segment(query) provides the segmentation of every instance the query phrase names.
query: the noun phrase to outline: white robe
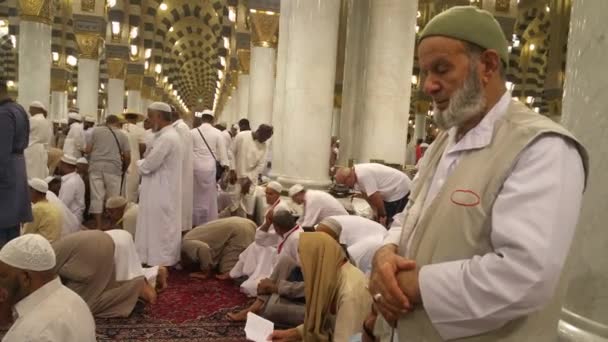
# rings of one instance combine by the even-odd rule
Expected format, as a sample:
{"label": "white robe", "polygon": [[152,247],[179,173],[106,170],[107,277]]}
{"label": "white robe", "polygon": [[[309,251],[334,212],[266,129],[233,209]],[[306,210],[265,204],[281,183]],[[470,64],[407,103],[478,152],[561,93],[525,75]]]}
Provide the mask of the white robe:
{"label": "white robe", "polygon": [[182,179],[182,231],[188,231],[192,229],[193,213],[193,142],[188,125],[181,119],[178,119],[173,125],[180,136],[181,142],[181,146],[183,150]]}
{"label": "white robe", "polygon": [[63,202],[51,191],[47,191],[46,195],[46,199],[52,204],[56,206],[62,213],[62,228],[61,237],[64,237],[70,234],[82,230],[81,223],[78,219]]}
{"label": "white robe", "polygon": [[[193,199],[193,225],[198,226],[218,218],[216,171],[215,158],[223,165],[228,165],[228,160],[224,140],[220,131],[207,123],[203,123],[197,128],[190,130],[193,144],[193,188],[194,192]],[[203,135],[213,154],[213,156],[209,150],[200,134]]]}
{"label": "white robe", "polygon": [[141,157],[140,155],[139,144],[144,144],[144,138],[146,134],[146,130],[142,127],[129,123],[122,126],[128,137],[130,148],[130,156],[131,158],[129,167],[127,171],[126,180],[126,199],[131,202],[137,202],[138,196],[138,191],[140,179],[140,175],[137,169],[137,162]]}
{"label": "white robe", "polygon": [[66,175],[62,176],[62,184],[58,196],[70,210],[79,221],[82,222],[84,211],[86,207],[85,200],[85,186],[84,182],[79,174],[75,172],[73,172]]}
{"label": "white robe", "polygon": [[[231,279],[245,276],[249,277],[246,281],[242,283],[240,287],[242,292],[249,296],[255,296],[257,293],[257,286],[260,280],[270,276],[278,258],[277,250],[276,246],[279,242],[279,238],[276,234],[272,224],[267,232],[277,237],[276,241],[272,241],[268,245],[264,245],[254,242],[247,247],[239,256],[239,260],[230,272]],[[292,211],[285,201],[280,200],[279,204],[272,210],[275,212],[282,210]]]}
{"label": "white robe", "polygon": [[299,220],[299,224],[303,227],[312,227],[319,223],[323,219],[331,216],[348,215],[348,213],[342,204],[335,198],[326,192],[317,190],[307,190],[305,194],[304,212],[303,213]]}
{"label": "white robe", "polygon": [[120,229],[115,229],[111,230],[105,231],[112,239],[115,246],[114,257],[116,281],[127,281],[142,276],[146,278],[150,284],[155,284],[157,273],[158,275],[158,266],[147,268],[143,268],[135,247],[132,235],[127,231]]}
{"label": "white robe", "polygon": [[235,163],[235,170],[238,178],[248,178],[257,185],[258,175],[262,174],[267,162],[267,144],[254,141],[251,130],[238,133],[234,140],[233,147],[233,151]]}
{"label": "white robe", "polygon": [[234,140],[230,133],[229,134],[228,130],[225,130],[221,132],[224,139],[224,143],[226,147],[229,166],[232,171],[235,167],[234,161],[233,144],[233,140]]}
{"label": "white robe", "polygon": [[43,114],[36,114],[30,118],[30,124],[29,145],[24,151],[24,156],[26,161],[27,179],[36,178],[45,179],[48,175],[48,154],[47,150],[51,143],[53,135],[52,126],[50,122],[45,118]]}
{"label": "white robe", "polygon": [[83,150],[85,146],[85,138],[83,124],[78,122],[75,122],[70,125],[70,128],[64,142],[63,153],[78,158],[82,157],[82,153],[81,150]]}
{"label": "white robe", "polygon": [[142,175],[141,190],[136,231],[135,242],[141,262],[153,266],[173,266],[179,261],[181,244],[181,197],[182,154],[181,143],[179,135],[173,127],[169,125],[158,132],[149,152],[145,158],[137,162],[139,171]]}

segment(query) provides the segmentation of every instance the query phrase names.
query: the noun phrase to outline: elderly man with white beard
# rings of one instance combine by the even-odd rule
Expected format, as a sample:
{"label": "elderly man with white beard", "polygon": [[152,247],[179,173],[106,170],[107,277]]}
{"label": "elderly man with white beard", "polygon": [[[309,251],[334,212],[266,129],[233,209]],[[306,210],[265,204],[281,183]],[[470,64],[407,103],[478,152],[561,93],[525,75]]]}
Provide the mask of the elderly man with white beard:
{"label": "elderly man with white beard", "polygon": [[568,278],[562,273],[574,235],[586,182],[588,158],[584,148],[573,135],[556,123],[532,111],[522,103],[512,99],[505,86],[505,70],[508,65],[508,45],[500,26],[490,13],[473,6],[458,6],[435,16],[420,34],[417,50],[424,90],[433,100],[435,123],[444,130],[429,148],[421,161],[403,217],[403,224],[391,227],[384,246],[375,254],[370,285],[376,308],[382,315],[373,328],[372,320],[365,321],[366,334],[374,333],[383,341],[388,341],[395,326],[399,341],[437,341],[457,339],[461,341],[555,341],[561,304]]}
{"label": "elderly man with white beard", "polygon": [[135,243],[142,263],[152,266],[173,266],[179,261],[180,257],[182,222],[182,199],[181,188],[182,164],[183,152],[180,137],[171,122],[172,110],[168,104],[161,102],[154,102],[148,108],[148,117],[155,135],[154,139],[144,159],[137,161],[138,169],[142,176],[140,197],[136,228]]}

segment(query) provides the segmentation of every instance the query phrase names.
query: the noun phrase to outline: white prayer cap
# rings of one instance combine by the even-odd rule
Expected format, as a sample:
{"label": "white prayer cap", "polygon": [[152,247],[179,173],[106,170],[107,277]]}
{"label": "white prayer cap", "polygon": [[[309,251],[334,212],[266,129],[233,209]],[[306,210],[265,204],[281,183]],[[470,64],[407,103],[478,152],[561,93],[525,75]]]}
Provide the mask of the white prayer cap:
{"label": "white prayer cap", "polygon": [[69,114],[68,112],[68,118],[71,119],[78,121],[82,121],[82,118],[80,114],[74,112],[70,112]]}
{"label": "white prayer cap", "polygon": [[124,197],[120,196],[114,196],[109,198],[106,202],[106,208],[108,209],[112,209],[121,207],[126,205],[127,201]]}
{"label": "white prayer cap", "polygon": [[304,187],[302,185],[298,184],[294,185],[290,188],[288,193],[290,198],[301,192],[304,191]]}
{"label": "white prayer cap", "polygon": [[323,225],[325,226],[334,232],[338,237],[340,236],[342,231],[342,227],[340,223],[336,220],[330,217],[323,219],[319,224],[319,225]]}
{"label": "white prayer cap", "polygon": [[49,241],[38,234],[26,234],[7,242],[0,251],[0,261],[6,264],[19,269],[31,271],[47,271],[53,269],[56,264],[56,258],[55,253]]}
{"label": "white prayer cap", "polygon": [[204,111],[203,109],[202,115],[209,115],[213,117],[214,117],[214,115],[213,111],[206,109]]}
{"label": "white prayer cap", "polygon": [[47,182],[41,179],[37,178],[33,178],[28,181],[29,188],[30,187],[39,192],[45,194],[48,190],[48,186]]}
{"label": "white prayer cap", "polygon": [[171,108],[167,103],[161,102],[154,102],[148,106],[148,110],[155,110],[170,113],[172,112]]}
{"label": "white prayer cap", "polygon": [[84,119],[85,122],[94,123],[96,123],[96,118],[92,116],[85,116]]}
{"label": "white prayer cap", "polygon": [[68,122],[68,120],[66,119],[60,119],[59,122],[61,124],[67,124]]}
{"label": "white prayer cap", "polygon": [[72,165],[76,165],[77,161],[77,160],[75,157],[65,154],[61,157],[61,161],[67,164]]}
{"label": "white prayer cap", "polygon": [[277,192],[277,193],[281,193],[283,189],[282,185],[279,183],[275,181],[272,181],[267,184],[267,187]]}
{"label": "white prayer cap", "polygon": [[86,158],[82,157],[80,158],[75,162],[78,164],[88,164],[88,162]]}
{"label": "white prayer cap", "polygon": [[46,112],[47,112],[47,110],[45,106],[39,101],[33,101],[30,105],[30,107],[33,107],[41,109]]}

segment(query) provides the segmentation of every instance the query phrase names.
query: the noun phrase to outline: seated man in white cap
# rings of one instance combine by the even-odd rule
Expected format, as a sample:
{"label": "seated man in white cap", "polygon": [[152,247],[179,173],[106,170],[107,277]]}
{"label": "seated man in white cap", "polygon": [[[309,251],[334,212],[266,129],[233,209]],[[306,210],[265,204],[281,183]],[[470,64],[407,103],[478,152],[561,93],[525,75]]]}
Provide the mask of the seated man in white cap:
{"label": "seated man in white cap", "polygon": [[25,224],[22,233],[25,234],[39,234],[41,235],[51,242],[58,240],[61,236],[62,228],[62,214],[59,208],[47,201],[46,196],[48,189],[48,185],[43,179],[34,178],[28,181],[30,189],[30,195],[32,206],[33,221]]}
{"label": "seated man in white cap", "polygon": [[[173,125],[180,137],[183,156],[182,161],[182,185],[181,189],[182,199],[181,213],[182,217],[182,232],[192,229],[193,225],[193,157],[193,139],[190,131],[190,127],[186,124],[175,107],[172,107],[172,115]],[[216,204],[215,212],[217,215],[217,199]]]}
{"label": "seated man in white cap", "polygon": [[47,110],[43,104],[39,101],[35,101],[30,104],[29,111],[31,115],[30,120],[30,131],[28,148],[24,152],[24,156],[26,160],[26,167],[28,179],[35,178],[45,179],[48,175],[48,155],[47,148],[51,145],[53,138],[53,133],[52,124],[47,119]]}
{"label": "seated man in white cap", "polygon": [[177,264],[180,258],[181,236],[182,227],[181,220],[181,206],[182,196],[180,192],[181,186],[182,164],[182,152],[179,135],[171,124],[171,109],[168,104],[161,102],[153,102],[148,109],[148,118],[156,135],[152,143],[150,151],[145,158],[137,161],[138,169],[142,176],[135,242],[141,261],[147,265],[156,266],[171,266]]}
{"label": "seated man in white cap", "polygon": [[289,195],[296,204],[303,205],[303,213],[298,222],[303,229],[312,231],[314,226],[324,219],[331,216],[348,215],[348,213],[341,203],[327,192],[316,190],[307,190],[302,185],[296,184],[290,188]]}
{"label": "seated man in white cap", "polygon": [[269,206],[265,215],[266,219],[256,232],[256,237],[260,235],[264,235],[264,237],[275,236],[269,243],[261,243],[253,242],[239,257],[239,261],[230,272],[230,277],[234,279],[245,276],[249,278],[239,286],[243,292],[250,296],[256,295],[256,291],[259,280],[269,277],[277,260],[277,252],[276,248],[279,241],[272,223],[273,214],[281,210],[292,212],[292,210],[286,202],[281,199],[282,185],[276,181],[272,181],[266,185],[265,192],[266,204]]}
{"label": "seated man in white cap", "polygon": [[126,189],[125,194],[128,201],[137,202],[138,198],[138,191],[140,180],[140,176],[137,170],[136,162],[141,159],[145,150],[145,141],[144,141],[146,130],[141,126],[137,124],[144,120],[145,116],[137,110],[126,110],[123,114],[127,123],[123,124],[123,129],[126,133],[129,141],[131,158],[126,177]]}
{"label": "seated man in white cap", "polygon": [[207,279],[215,270],[221,279],[227,279],[226,275],[234,266],[237,263],[240,253],[248,247],[254,240],[256,226],[254,222],[248,219],[237,217],[230,218],[218,219],[203,225],[194,228],[184,235],[181,249],[183,257],[182,262],[188,267],[194,263],[198,263],[198,271],[190,274],[192,278]]}
{"label": "seated man in white cap", "polygon": [[216,174],[222,170],[216,170],[218,161],[222,168],[229,168],[229,162],[226,147],[221,133],[217,128],[213,127],[214,116],[213,112],[209,110],[204,110],[201,119],[202,122],[200,126],[195,128],[190,131],[193,147],[193,164],[194,176],[193,180],[194,188],[193,198],[194,202],[193,213],[193,225],[197,226],[211,221],[217,219],[218,215]]}
{"label": "seated man in white cap", "polygon": [[95,323],[91,312],[82,298],[61,283],[54,270],[56,259],[53,249],[48,241],[36,234],[26,234],[7,243],[0,251],[0,273],[4,276],[0,289],[4,302],[12,307],[15,314],[15,320],[10,329],[4,336],[3,341],[9,342],[16,341],[65,341],[96,342]]}
{"label": "seated man in white cap", "polygon": [[110,227],[115,228],[119,227],[130,233],[133,239],[135,238],[138,212],[138,204],[129,201],[125,198],[121,196],[115,196],[110,198],[106,201],[105,212],[106,217],[110,220],[109,225]]}
{"label": "seated man in white cap", "polygon": [[74,112],[70,112],[68,115],[68,122],[69,130],[66,136],[63,147],[63,153],[78,158],[82,157],[82,153],[85,148],[85,143],[84,128],[82,122],[82,117],[78,113]]}
{"label": "seated man in white cap", "polygon": [[[115,260],[116,246],[110,234],[97,230],[87,230],[71,234],[52,244],[55,251],[57,262],[55,269],[64,284],[82,297],[95,317],[105,318],[114,317],[126,317],[130,315],[139,298],[149,303],[154,303],[157,297],[155,289],[146,281],[143,273],[133,278],[128,276],[128,272],[124,273],[127,280],[117,280],[117,272]],[[133,264],[127,262],[127,266]]]}
{"label": "seated man in white cap", "polygon": [[[62,217],[62,226],[61,237],[62,237],[80,230],[82,229],[81,221],[75,216],[65,204],[57,195],[61,188],[61,178],[49,176],[44,180],[48,185],[48,190],[46,193],[46,198],[48,202],[56,206],[61,211]],[[53,187],[54,189],[50,189]]]}
{"label": "seated man in white cap", "polygon": [[[242,321],[246,320],[248,312],[261,313],[277,323],[298,325],[303,319],[305,310],[298,304],[296,299],[304,297],[304,288],[302,278],[292,279],[292,273],[297,265],[299,236],[303,231],[296,223],[295,219],[291,212],[284,210],[280,210],[272,215],[272,224],[275,229],[276,233],[268,233],[259,229],[256,233],[256,243],[264,244],[271,243],[277,243],[278,260],[269,277],[259,281],[256,290],[258,298],[251,306],[238,312],[228,314],[227,318],[233,321]],[[271,215],[266,215],[268,220]]]}
{"label": "seated man in white cap", "polygon": [[85,208],[85,185],[83,180],[76,171],[76,167],[77,159],[71,156],[65,155],[61,158],[59,166],[58,172],[62,177],[62,182],[58,197],[61,199],[79,221],[82,222]]}
{"label": "seated man in white cap", "polygon": [[344,167],[338,169],[335,177],[336,183],[345,185],[361,192],[376,214],[376,220],[386,226],[390,226],[393,216],[403,211],[407,202],[411,185],[411,180],[405,173],[401,171],[388,166],[376,163],[363,163],[352,166],[352,168]]}
{"label": "seated man in white cap", "polygon": [[119,118],[115,115],[110,115],[106,117],[106,124],[93,128],[91,142],[86,151],[89,155],[89,170],[90,196],[91,196],[89,213],[95,218],[96,228],[100,229],[104,203],[107,198],[120,195],[122,189],[124,178],[124,174],[130,162],[130,148],[128,139],[126,135],[121,129],[121,124]]}
{"label": "seated man in white cap", "polygon": [[316,227],[316,231],[323,232],[328,234],[342,245],[345,246],[352,263],[364,273],[369,275],[374,254],[383,244],[384,237],[387,233],[386,229],[382,224],[360,216],[352,215],[344,215],[340,216],[333,216],[323,219]]}

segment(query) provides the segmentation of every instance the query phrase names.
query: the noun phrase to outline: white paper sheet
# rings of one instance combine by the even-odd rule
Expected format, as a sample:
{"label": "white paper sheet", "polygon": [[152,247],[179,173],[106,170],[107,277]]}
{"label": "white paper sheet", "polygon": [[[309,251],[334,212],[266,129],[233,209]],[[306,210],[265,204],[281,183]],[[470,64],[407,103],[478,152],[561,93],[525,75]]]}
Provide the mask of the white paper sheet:
{"label": "white paper sheet", "polygon": [[265,342],[272,333],[274,329],[274,324],[270,321],[263,318],[253,313],[249,312],[247,315],[247,323],[246,321],[245,331],[247,339],[256,342]]}

